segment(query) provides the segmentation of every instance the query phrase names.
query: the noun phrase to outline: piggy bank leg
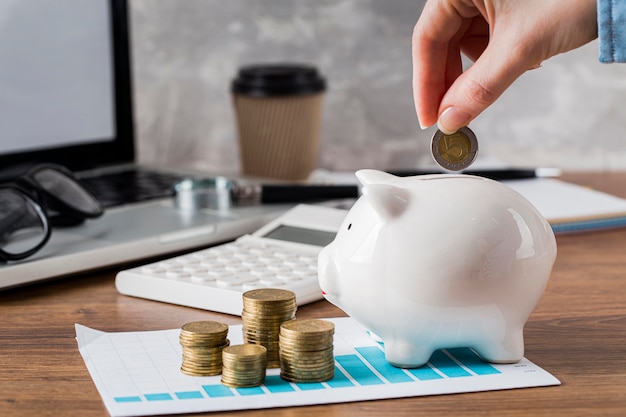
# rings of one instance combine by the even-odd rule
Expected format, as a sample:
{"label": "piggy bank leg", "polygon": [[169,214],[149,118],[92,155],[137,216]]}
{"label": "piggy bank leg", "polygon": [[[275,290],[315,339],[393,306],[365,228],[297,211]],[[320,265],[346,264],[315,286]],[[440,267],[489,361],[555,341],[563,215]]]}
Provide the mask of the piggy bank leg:
{"label": "piggy bank leg", "polygon": [[427,346],[420,346],[419,348],[414,345],[401,340],[385,340],[384,344],[385,348],[385,355],[386,359],[391,365],[402,368],[417,368],[427,363],[435,349],[433,349]]}
{"label": "piggy bank leg", "polygon": [[477,353],[486,361],[493,363],[515,363],[522,359],[524,352],[523,329],[519,329],[519,330],[508,332],[504,338],[505,339],[491,340],[486,340],[481,344],[474,347]]}

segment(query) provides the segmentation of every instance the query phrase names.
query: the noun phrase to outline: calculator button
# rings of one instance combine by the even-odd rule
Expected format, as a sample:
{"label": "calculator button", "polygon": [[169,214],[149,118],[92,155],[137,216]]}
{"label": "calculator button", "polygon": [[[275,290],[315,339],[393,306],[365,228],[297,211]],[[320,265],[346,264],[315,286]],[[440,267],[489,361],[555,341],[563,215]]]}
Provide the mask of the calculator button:
{"label": "calculator button", "polygon": [[208,261],[218,259],[218,257],[216,254],[205,252],[205,253],[198,255],[199,256],[195,257],[201,261]]}
{"label": "calculator button", "polygon": [[192,273],[191,276],[191,281],[195,283],[199,283],[202,284],[206,283],[215,282],[216,278],[207,273]]}
{"label": "calculator button", "polygon": [[195,265],[191,264],[193,265],[184,265],[183,269],[193,275],[194,274],[202,274],[202,273],[206,274],[209,270],[205,267],[200,265]]}
{"label": "calculator button", "polygon": [[249,275],[243,275],[245,274],[238,275],[232,274],[230,275],[224,275],[216,279],[217,285],[220,287],[234,287],[242,285],[249,282],[253,282],[257,280],[255,276]]}
{"label": "calculator button", "polygon": [[244,292],[247,291],[258,289],[267,288],[267,286],[260,283],[261,282],[255,281],[253,282],[245,283],[242,285],[242,289]]}
{"label": "calculator button", "polygon": [[283,274],[277,275],[280,279],[286,282],[290,282],[302,280],[302,277],[292,273],[290,274]]}
{"label": "calculator button", "polygon": [[190,278],[191,274],[188,272],[182,269],[171,269],[166,271],[166,277],[172,279],[183,279]]}
{"label": "calculator button", "polygon": [[257,257],[253,259],[245,260],[242,261],[242,265],[247,267],[251,270],[259,269],[265,267],[265,263],[258,261]]}
{"label": "calculator button", "polygon": [[[254,276],[263,276],[267,274],[268,272],[268,270],[264,268],[260,268],[258,269],[251,269],[249,273]],[[273,273],[272,274],[273,276]]]}
{"label": "calculator button", "polygon": [[271,263],[273,264],[269,264],[266,266],[267,270],[278,272],[287,270],[291,270],[290,269],[285,267],[283,264],[279,263]]}
{"label": "calculator button", "polygon": [[259,282],[265,286],[270,287],[281,286],[285,283],[284,282],[283,280],[279,279],[275,276],[268,276],[264,277],[259,277]]}
{"label": "calculator button", "polygon": [[200,264],[204,267],[208,269],[220,268],[221,269],[226,265],[216,260],[207,261],[205,260]]}
{"label": "calculator button", "polygon": [[302,267],[303,263],[302,261],[297,258],[292,258],[284,260],[283,265],[288,266],[292,268],[295,268]]}
{"label": "calculator button", "polygon": [[207,270],[207,274],[213,277],[218,278],[225,275],[229,276],[233,275],[232,272],[226,271],[225,269],[219,268],[215,268]]}
{"label": "calculator button", "polygon": [[259,255],[257,259],[261,262],[266,263],[271,263],[275,262],[275,258],[270,254],[261,254],[263,255]]}
{"label": "calculator button", "polygon": [[236,274],[239,273],[245,273],[249,272],[249,268],[245,266],[238,264],[234,263],[236,264],[226,265],[224,268],[225,270]]}

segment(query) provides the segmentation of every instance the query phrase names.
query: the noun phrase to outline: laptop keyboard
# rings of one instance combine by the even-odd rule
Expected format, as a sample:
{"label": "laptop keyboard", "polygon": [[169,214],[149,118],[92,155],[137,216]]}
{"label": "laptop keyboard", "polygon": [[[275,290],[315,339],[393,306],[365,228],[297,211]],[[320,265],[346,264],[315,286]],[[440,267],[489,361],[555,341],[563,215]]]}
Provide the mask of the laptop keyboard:
{"label": "laptop keyboard", "polygon": [[126,204],[148,201],[154,199],[170,197],[173,195],[173,185],[182,179],[182,176],[174,174],[138,169],[132,169],[130,170],[89,177],[84,177],[80,179],[95,195],[100,201],[105,208],[109,208]]}

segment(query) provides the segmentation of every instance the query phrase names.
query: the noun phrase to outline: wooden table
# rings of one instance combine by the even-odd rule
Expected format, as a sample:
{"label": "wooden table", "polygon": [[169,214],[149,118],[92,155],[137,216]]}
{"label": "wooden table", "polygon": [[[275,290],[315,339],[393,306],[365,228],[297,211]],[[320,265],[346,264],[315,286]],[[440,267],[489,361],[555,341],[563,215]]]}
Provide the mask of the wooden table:
{"label": "wooden table", "polygon": [[[626,228],[608,231],[558,236],[558,256],[547,290],[525,328],[526,357],[553,374],[563,382],[561,386],[399,399],[305,407],[212,414],[219,415],[325,416],[371,416],[375,415],[412,416],[418,415],[439,416],[481,415],[626,416]],[[176,328],[191,320],[218,319],[230,324],[240,324],[240,318],[118,295],[114,286],[115,269],[6,291],[0,293],[0,416],[22,415],[29,416],[104,416],[108,415],[79,353],[75,339],[74,322],[105,331],[134,331]],[[626,198],[626,173],[566,174],[563,179],[591,186]],[[341,317],[344,313],[326,302],[322,301],[299,308],[298,317]]]}

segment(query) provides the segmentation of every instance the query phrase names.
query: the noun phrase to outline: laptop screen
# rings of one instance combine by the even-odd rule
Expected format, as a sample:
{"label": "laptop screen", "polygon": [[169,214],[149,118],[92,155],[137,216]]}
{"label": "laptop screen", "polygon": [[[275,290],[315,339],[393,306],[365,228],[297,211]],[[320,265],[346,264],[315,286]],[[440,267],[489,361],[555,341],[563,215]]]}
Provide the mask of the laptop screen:
{"label": "laptop screen", "polygon": [[0,167],[47,162],[59,163],[75,170],[88,169],[116,163],[132,162],[134,158],[127,5],[125,0],[12,0],[0,2],[0,127]]}

